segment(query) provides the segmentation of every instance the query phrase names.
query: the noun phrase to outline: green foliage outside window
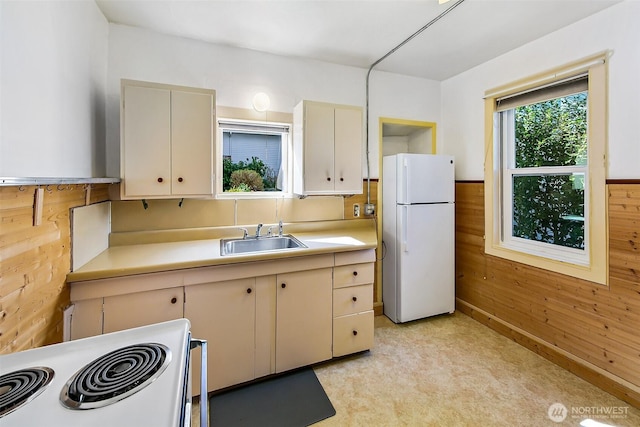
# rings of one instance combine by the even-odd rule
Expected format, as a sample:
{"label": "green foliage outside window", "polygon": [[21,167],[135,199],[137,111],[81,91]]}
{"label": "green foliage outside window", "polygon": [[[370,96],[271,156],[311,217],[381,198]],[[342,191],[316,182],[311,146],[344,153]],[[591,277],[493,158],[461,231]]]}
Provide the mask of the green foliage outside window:
{"label": "green foliage outside window", "polygon": [[[553,174],[513,174],[513,236],[573,248],[584,249],[584,175],[564,172]],[[515,108],[515,168],[529,168],[553,166],[566,166],[585,165],[587,160],[587,93],[581,93],[534,104]]]}
{"label": "green foliage outside window", "polygon": [[231,188],[240,188],[241,185],[245,185],[252,191],[264,191],[264,186],[262,178],[256,171],[252,170],[244,169],[234,171],[231,175]]}
{"label": "green foliage outside window", "polygon": [[[233,162],[228,158],[223,158],[223,191],[228,192],[263,191],[272,191],[276,190],[276,175],[272,169],[266,166],[262,160],[253,156],[251,160]],[[261,181],[261,185],[257,183],[254,176],[246,171],[251,171],[255,172]],[[237,176],[235,182],[232,178],[235,172]],[[243,171],[239,175],[238,171]]]}

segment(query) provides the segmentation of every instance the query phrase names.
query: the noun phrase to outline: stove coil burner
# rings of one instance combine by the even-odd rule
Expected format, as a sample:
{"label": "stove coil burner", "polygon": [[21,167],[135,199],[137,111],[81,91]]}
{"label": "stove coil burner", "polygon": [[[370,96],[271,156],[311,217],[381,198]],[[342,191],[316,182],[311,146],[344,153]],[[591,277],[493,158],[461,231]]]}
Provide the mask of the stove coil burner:
{"label": "stove coil burner", "polygon": [[171,351],[165,345],[154,343],[145,343],[121,348],[104,355],[91,362],[74,374],[64,386],[60,395],[61,403],[68,408],[77,410],[92,409],[106,406],[126,398],[147,386],[157,378],[166,368],[171,360]]}
{"label": "stove coil burner", "polygon": [[0,376],[0,418],[1,418],[26,404],[38,396],[52,380],[54,376],[54,371],[47,367],[34,367],[23,369],[6,374]]}

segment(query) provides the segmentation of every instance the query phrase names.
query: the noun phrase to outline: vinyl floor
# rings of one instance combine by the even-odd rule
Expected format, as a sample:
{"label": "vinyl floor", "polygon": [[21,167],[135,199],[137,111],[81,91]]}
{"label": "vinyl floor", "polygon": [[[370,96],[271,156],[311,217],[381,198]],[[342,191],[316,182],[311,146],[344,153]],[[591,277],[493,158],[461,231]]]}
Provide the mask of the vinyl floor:
{"label": "vinyl floor", "polygon": [[[317,365],[313,369],[336,410],[336,415],[314,425],[319,427],[348,426],[576,426],[588,418],[607,425],[620,426],[640,426],[640,411],[475,321],[466,315],[457,313],[397,325],[381,315],[375,318],[375,344],[371,351]],[[196,404],[193,426],[198,426]]]}

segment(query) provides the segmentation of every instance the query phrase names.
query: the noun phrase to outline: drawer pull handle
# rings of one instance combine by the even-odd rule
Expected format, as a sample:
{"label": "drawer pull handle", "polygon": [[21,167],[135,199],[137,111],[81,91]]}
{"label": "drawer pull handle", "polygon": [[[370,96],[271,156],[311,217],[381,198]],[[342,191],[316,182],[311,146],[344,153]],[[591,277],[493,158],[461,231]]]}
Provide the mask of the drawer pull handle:
{"label": "drawer pull handle", "polygon": [[352,299],[355,303],[357,301],[357,297],[355,296],[353,296]]}
{"label": "drawer pull handle", "polygon": [[180,177],[176,180],[178,180],[178,182],[182,183],[183,182],[183,178],[181,177]]}
{"label": "drawer pull handle", "polygon": [[353,332],[352,332],[354,336],[357,336],[358,332],[357,330],[353,330]]}
{"label": "drawer pull handle", "polygon": [[157,182],[160,183],[164,182],[163,181],[163,179],[164,178],[161,177],[157,178]]}
{"label": "drawer pull handle", "polygon": [[353,276],[357,276],[358,274],[358,272],[357,271],[353,271]]}
{"label": "drawer pull handle", "polygon": [[246,294],[251,294],[252,293],[252,289],[250,288],[248,288],[246,292],[248,293]]}
{"label": "drawer pull handle", "polygon": [[286,283],[282,283],[281,286],[281,288],[284,288],[282,289],[286,288]]}
{"label": "drawer pull handle", "polygon": [[171,299],[171,303],[173,304],[176,304],[177,303],[177,299],[178,298],[174,297]]}

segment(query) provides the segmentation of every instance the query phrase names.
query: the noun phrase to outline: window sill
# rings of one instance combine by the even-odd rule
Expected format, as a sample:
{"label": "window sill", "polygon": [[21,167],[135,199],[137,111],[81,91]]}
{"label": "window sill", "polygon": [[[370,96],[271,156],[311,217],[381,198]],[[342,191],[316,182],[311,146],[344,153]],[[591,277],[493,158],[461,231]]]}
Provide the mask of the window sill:
{"label": "window sill", "polygon": [[[534,267],[585,280],[601,285],[608,286],[608,272],[606,267],[602,268],[586,265],[582,265],[553,259],[526,253],[486,241],[485,248],[485,254],[494,256]],[[596,263],[595,264],[600,265],[603,263]],[[608,263],[603,264],[608,265]]]}

